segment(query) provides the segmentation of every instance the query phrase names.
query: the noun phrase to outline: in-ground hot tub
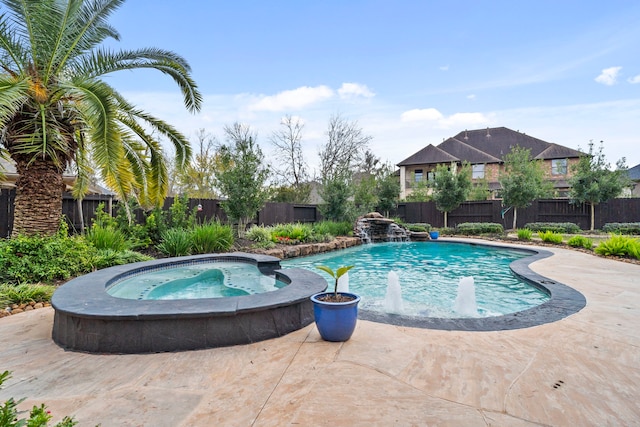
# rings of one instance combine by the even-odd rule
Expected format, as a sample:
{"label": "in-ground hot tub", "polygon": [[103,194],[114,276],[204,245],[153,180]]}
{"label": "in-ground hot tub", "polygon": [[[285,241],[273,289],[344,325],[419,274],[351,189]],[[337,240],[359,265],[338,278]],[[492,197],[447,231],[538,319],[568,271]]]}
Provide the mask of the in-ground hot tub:
{"label": "in-ground hot tub", "polygon": [[[98,353],[143,353],[188,350],[245,344],[278,337],[299,329],[313,322],[313,309],[310,296],[326,289],[327,281],[315,272],[297,268],[281,270],[279,258],[238,252],[226,254],[214,254],[164,259],[107,268],[73,279],[57,289],[52,298],[55,314],[52,337],[57,344],[66,349]],[[214,298],[149,300],[115,297],[106,292],[109,288],[126,279],[147,273],[191,265],[216,262],[253,264],[263,274],[287,285],[268,292],[249,295]]]}

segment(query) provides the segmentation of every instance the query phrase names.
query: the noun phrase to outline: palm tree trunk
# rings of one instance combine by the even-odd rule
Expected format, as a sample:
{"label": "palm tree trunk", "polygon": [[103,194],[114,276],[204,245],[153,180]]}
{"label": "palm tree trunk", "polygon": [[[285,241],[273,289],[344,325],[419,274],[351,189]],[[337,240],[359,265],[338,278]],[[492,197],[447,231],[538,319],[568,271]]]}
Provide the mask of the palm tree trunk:
{"label": "palm tree trunk", "polygon": [[28,159],[17,156],[13,156],[19,176],[16,182],[16,191],[13,229],[11,235],[15,236],[19,234],[32,235],[40,234],[49,236],[55,234],[59,228],[62,212],[62,194],[64,187],[62,176],[62,170],[49,160],[37,159],[29,163]]}

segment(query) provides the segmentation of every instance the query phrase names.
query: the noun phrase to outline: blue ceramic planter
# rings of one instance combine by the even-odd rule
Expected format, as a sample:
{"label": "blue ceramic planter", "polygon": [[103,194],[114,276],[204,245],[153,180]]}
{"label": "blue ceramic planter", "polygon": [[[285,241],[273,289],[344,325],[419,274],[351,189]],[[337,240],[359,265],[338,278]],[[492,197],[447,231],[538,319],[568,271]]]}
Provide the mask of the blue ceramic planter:
{"label": "blue ceramic planter", "polygon": [[314,306],[315,323],[322,338],[327,341],[337,342],[346,341],[350,338],[356,326],[358,311],[358,304],[361,298],[356,294],[341,292],[338,294],[354,297],[352,301],[337,303],[321,301],[317,298],[330,293],[325,292],[310,296]]}
{"label": "blue ceramic planter", "polygon": [[429,234],[431,239],[433,240],[438,239],[439,235],[439,231],[430,231]]}

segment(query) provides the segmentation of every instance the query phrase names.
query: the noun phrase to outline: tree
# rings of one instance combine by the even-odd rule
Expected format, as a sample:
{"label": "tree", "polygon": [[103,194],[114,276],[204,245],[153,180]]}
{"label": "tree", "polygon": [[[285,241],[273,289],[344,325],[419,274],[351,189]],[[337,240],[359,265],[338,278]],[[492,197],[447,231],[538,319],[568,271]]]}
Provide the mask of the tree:
{"label": "tree", "polygon": [[329,140],[322,147],[319,153],[321,165],[322,185],[320,194],[324,201],[319,208],[327,220],[343,221],[355,219],[355,215],[353,203],[350,199],[353,195],[352,178],[357,166],[361,162],[368,143],[373,137],[364,135],[362,130],[355,121],[351,122],[336,114],[330,118],[326,134]]}
{"label": "tree", "polygon": [[281,126],[279,130],[273,132],[270,139],[271,144],[275,147],[275,153],[278,159],[276,163],[280,166],[274,170],[280,184],[276,191],[274,199],[281,201],[303,203],[307,202],[310,194],[311,187],[309,183],[308,167],[304,159],[302,149],[302,140],[304,124],[299,118],[286,115],[281,121]]}
{"label": "tree", "polygon": [[324,218],[331,221],[352,221],[356,218],[354,204],[351,199],[352,195],[352,191],[349,180],[343,176],[337,176],[324,181],[320,192],[323,202],[318,206]]}
{"label": "tree", "polygon": [[534,199],[548,196],[551,191],[551,183],[545,179],[545,175],[541,161],[531,160],[530,150],[515,145],[509,153],[504,156],[504,172],[500,174],[499,181],[502,187],[502,197],[504,206],[512,206],[514,210],[513,224],[512,228],[516,230],[517,222],[517,209],[529,206]]}
{"label": "tree", "polygon": [[594,146],[593,141],[590,141],[588,155],[581,157],[578,163],[572,166],[573,175],[569,180],[570,188],[570,197],[574,203],[588,203],[590,206],[590,230],[594,230],[595,220],[595,205],[605,202],[620,195],[623,189],[630,184],[628,178],[625,172],[626,168],[624,158],[618,161],[616,170],[610,170],[610,165],[606,162],[603,150],[603,143],[601,140],[599,149],[597,153],[594,152]]}
{"label": "tree", "polygon": [[478,201],[487,200],[490,192],[488,181],[486,178],[482,178],[474,182],[468,196],[468,200],[473,201]]}
{"label": "tree", "polygon": [[374,155],[370,150],[366,150],[363,155],[362,161],[358,167],[358,171],[354,178],[354,204],[358,214],[362,214],[372,212],[377,206],[379,202],[379,198],[377,190],[377,183],[383,168],[381,164],[381,160]]}
{"label": "tree", "polygon": [[362,214],[372,212],[376,208],[379,201],[376,184],[377,180],[375,175],[371,175],[362,173],[354,184],[354,204],[358,214]]}
{"label": "tree", "polygon": [[227,144],[220,147],[219,152],[219,162],[216,177],[217,184],[222,193],[227,198],[221,204],[225,212],[230,219],[238,224],[238,236],[243,237],[247,225],[264,205],[268,197],[268,191],[264,188],[269,175],[269,168],[263,165],[264,156],[256,141],[256,136],[247,125],[236,123],[224,128]]}
{"label": "tree", "polygon": [[407,202],[426,202],[432,200],[431,193],[432,193],[432,189],[427,179],[422,179],[419,181],[415,181],[415,172],[412,179],[412,190],[410,194],[405,197]]}
{"label": "tree", "polygon": [[41,0],[25,1],[1,0],[8,11],[0,17],[0,150],[14,161],[19,175],[16,184],[15,212],[13,233],[53,235],[57,230],[62,212],[63,171],[75,162],[79,172],[74,193],[78,197],[87,192],[89,170],[87,159],[92,158],[104,183],[124,199],[133,195],[143,204],[159,204],[167,193],[167,173],[160,145],[148,130],[155,130],[169,139],[176,149],[177,164],[185,165],[190,156],[190,144],[175,128],[132,105],[100,77],[116,71],[149,68],[163,72],[172,78],[182,90],[185,107],[192,112],[199,111],[202,99],[185,60],[174,52],[153,48],[136,50],[114,51],[99,46],[108,38],[119,39],[117,31],[107,23],[109,16],[122,4],[123,0]]}
{"label": "tree", "polygon": [[335,177],[351,174],[362,160],[365,151],[372,137],[364,135],[362,130],[358,125],[357,121],[348,121],[338,114],[334,114],[330,119],[326,134],[328,139],[326,144],[323,145],[319,153],[321,165],[321,175],[323,180],[331,180]]}
{"label": "tree", "polygon": [[437,165],[435,172],[432,197],[436,204],[436,208],[444,213],[444,227],[448,226],[447,221],[448,213],[458,207],[462,202],[466,200],[471,188],[471,169],[468,163],[463,164],[459,171],[456,171],[456,163],[451,163],[450,165],[442,164]]}
{"label": "tree", "polygon": [[400,184],[398,178],[394,173],[394,171],[391,165],[386,165],[382,170],[376,182],[376,188],[378,199],[378,207],[384,214],[387,218],[392,209],[396,208],[400,193]]}
{"label": "tree", "polygon": [[216,139],[212,135],[207,133],[204,129],[200,129],[196,135],[198,141],[197,145],[198,149],[193,159],[177,176],[178,183],[177,187],[179,194],[185,194],[191,198],[197,198],[214,199],[218,197],[215,185],[215,173],[218,160],[215,153]]}

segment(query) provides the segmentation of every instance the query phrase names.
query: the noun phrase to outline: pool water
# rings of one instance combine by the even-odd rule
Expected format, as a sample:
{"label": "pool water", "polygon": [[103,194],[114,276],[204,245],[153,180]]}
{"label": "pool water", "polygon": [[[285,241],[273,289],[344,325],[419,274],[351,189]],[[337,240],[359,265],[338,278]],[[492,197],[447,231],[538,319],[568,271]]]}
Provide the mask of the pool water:
{"label": "pool water", "polygon": [[122,298],[142,300],[164,300],[185,299],[218,298],[241,296],[274,291],[287,285],[273,277],[262,274],[256,266],[252,264],[235,262],[209,262],[163,269],[141,273],[117,282],[108,287],[107,292],[112,296]]}
{"label": "pool water", "polygon": [[469,276],[474,278],[478,317],[487,317],[514,313],[540,305],[550,298],[547,294],[515,276],[508,267],[511,262],[530,255],[522,251],[460,243],[432,242],[407,242],[403,243],[384,243],[363,245],[339,251],[281,261],[282,268],[300,267],[313,270],[326,278],[333,290],[333,279],[327,274],[317,269],[317,265],[326,265],[333,269],[347,265],[356,265],[349,272],[349,290],[360,295],[362,299],[360,305],[361,309],[383,312],[389,272],[393,270],[398,274],[402,292],[404,314],[428,317],[455,318],[465,317],[453,309],[458,290],[458,283],[462,277]]}

